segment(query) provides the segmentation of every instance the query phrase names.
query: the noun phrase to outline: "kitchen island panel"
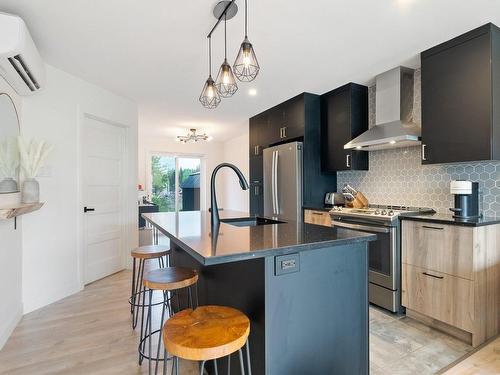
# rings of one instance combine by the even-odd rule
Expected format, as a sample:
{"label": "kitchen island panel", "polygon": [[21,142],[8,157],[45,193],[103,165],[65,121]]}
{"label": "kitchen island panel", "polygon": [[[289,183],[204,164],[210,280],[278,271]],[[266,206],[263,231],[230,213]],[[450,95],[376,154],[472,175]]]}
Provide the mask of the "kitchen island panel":
{"label": "kitchen island panel", "polygon": [[288,274],[276,276],[274,257],[266,258],[266,370],[266,374],[287,375],[320,374],[368,374],[368,332],[368,268],[367,243],[326,248],[300,253],[300,271]]}
{"label": "kitchen island panel", "polygon": [[[277,275],[280,271],[276,266],[282,256],[275,256],[207,266],[203,265],[179,247],[172,245],[172,264],[195,268],[199,272],[198,291],[200,304],[226,305],[237,308],[249,316],[251,323],[250,345],[253,374],[280,375],[309,374],[368,374],[368,268],[366,243],[354,243],[342,246],[329,246],[319,249],[287,255],[285,259],[292,258],[298,261],[299,271]],[[231,373],[239,374],[239,365],[236,354],[232,359]],[[219,373],[225,373],[226,361],[219,361]]]}

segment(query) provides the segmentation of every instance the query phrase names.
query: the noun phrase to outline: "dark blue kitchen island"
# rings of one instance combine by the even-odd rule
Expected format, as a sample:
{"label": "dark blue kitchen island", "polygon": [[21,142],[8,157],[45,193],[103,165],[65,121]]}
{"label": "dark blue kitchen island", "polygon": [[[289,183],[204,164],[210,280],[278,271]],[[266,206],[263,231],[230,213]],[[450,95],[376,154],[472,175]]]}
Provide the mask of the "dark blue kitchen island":
{"label": "dark blue kitchen island", "polygon": [[[369,374],[368,289],[368,265],[367,242],[376,239],[375,235],[344,229],[337,229],[296,222],[256,226],[237,226],[222,222],[218,228],[212,230],[208,212],[193,211],[176,213],[151,213],[142,215],[151,225],[170,239],[172,264],[191,267],[199,272],[198,292],[199,303],[231,306],[239,309],[248,315],[251,320],[250,348],[253,374],[279,375],[330,374]],[[221,218],[246,216],[238,212],[221,211]],[[231,367],[232,373],[238,374],[239,368],[236,361]]]}

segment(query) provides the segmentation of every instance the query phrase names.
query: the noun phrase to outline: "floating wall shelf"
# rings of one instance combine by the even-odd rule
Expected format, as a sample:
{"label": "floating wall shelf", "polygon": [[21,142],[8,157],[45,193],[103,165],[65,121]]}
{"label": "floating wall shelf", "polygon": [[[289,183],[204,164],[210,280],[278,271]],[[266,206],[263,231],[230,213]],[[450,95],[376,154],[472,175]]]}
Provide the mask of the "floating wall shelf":
{"label": "floating wall shelf", "polygon": [[0,220],[6,220],[32,212],[38,210],[42,207],[44,203],[33,203],[31,204],[20,204],[13,207],[7,208],[0,208]]}

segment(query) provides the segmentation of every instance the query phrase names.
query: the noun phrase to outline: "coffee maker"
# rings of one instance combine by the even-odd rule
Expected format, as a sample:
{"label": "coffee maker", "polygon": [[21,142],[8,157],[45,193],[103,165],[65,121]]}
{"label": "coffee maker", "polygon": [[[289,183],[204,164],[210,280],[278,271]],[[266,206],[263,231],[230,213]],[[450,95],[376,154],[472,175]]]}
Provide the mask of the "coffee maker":
{"label": "coffee maker", "polygon": [[453,180],[450,184],[450,193],[454,195],[454,203],[455,207],[449,209],[454,213],[453,217],[457,219],[465,219],[463,220],[480,218],[481,216],[479,204],[479,186],[478,182],[474,182],[462,180]]}

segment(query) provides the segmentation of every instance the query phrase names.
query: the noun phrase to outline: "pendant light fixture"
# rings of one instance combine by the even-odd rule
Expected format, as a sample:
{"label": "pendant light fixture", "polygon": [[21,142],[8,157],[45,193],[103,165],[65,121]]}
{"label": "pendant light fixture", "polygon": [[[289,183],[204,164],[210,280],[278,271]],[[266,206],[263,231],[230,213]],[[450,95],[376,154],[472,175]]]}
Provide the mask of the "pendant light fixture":
{"label": "pendant light fixture", "polygon": [[253,47],[249,40],[247,35],[248,31],[247,21],[248,19],[247,0],[245,0],[245,36],[244,40],[241,45],[237,56],[233,66],[235,76],[242,82],[249,82],[254,80],[258,74],[260,69]]}
{"label": "pendant light fixture", "polygon": [[218,92],[221,97],[226,98],[231,97],[238,89],[237,83],[231,67],[227,61],[227,18],[224,14],[224,60],[220,68],[216,79],[215,86]]}
{"label": "pendant light fixture", "polygon": [[[247,0],[245,0],[245,37],[241,45],[236,59],[232,68],[227,61],[227,21],[233,18],[238,13],[238,7],[235,0],[221,0],[215,6],[213,10],[214,17],[218,19],[207,36],[209,43],[209,76],[204,86],[199,99],[203,106],[207,108],[215,108],[220,104],[221,98],[228,98],[234,95],[238,89],[236,78],[243,82],[249,82],[254,80],[258,74],[260,69],[253,47],[248,38],[248,17]],[[215,83],[211,76],[211,37],[214,32],[223,20],[224,22],[224,60],[218,72]]]}
{"label": "pendant light fixture", "polygon": [[209,61],[209,76],[205,83],[200,96],[199,100],[204,107],[209,109],[213,109],[217,107],[220,103],[221,99],[217,90],[215,86],[214,80],[212,79],[211,72],[211,36],[208,37]]}

